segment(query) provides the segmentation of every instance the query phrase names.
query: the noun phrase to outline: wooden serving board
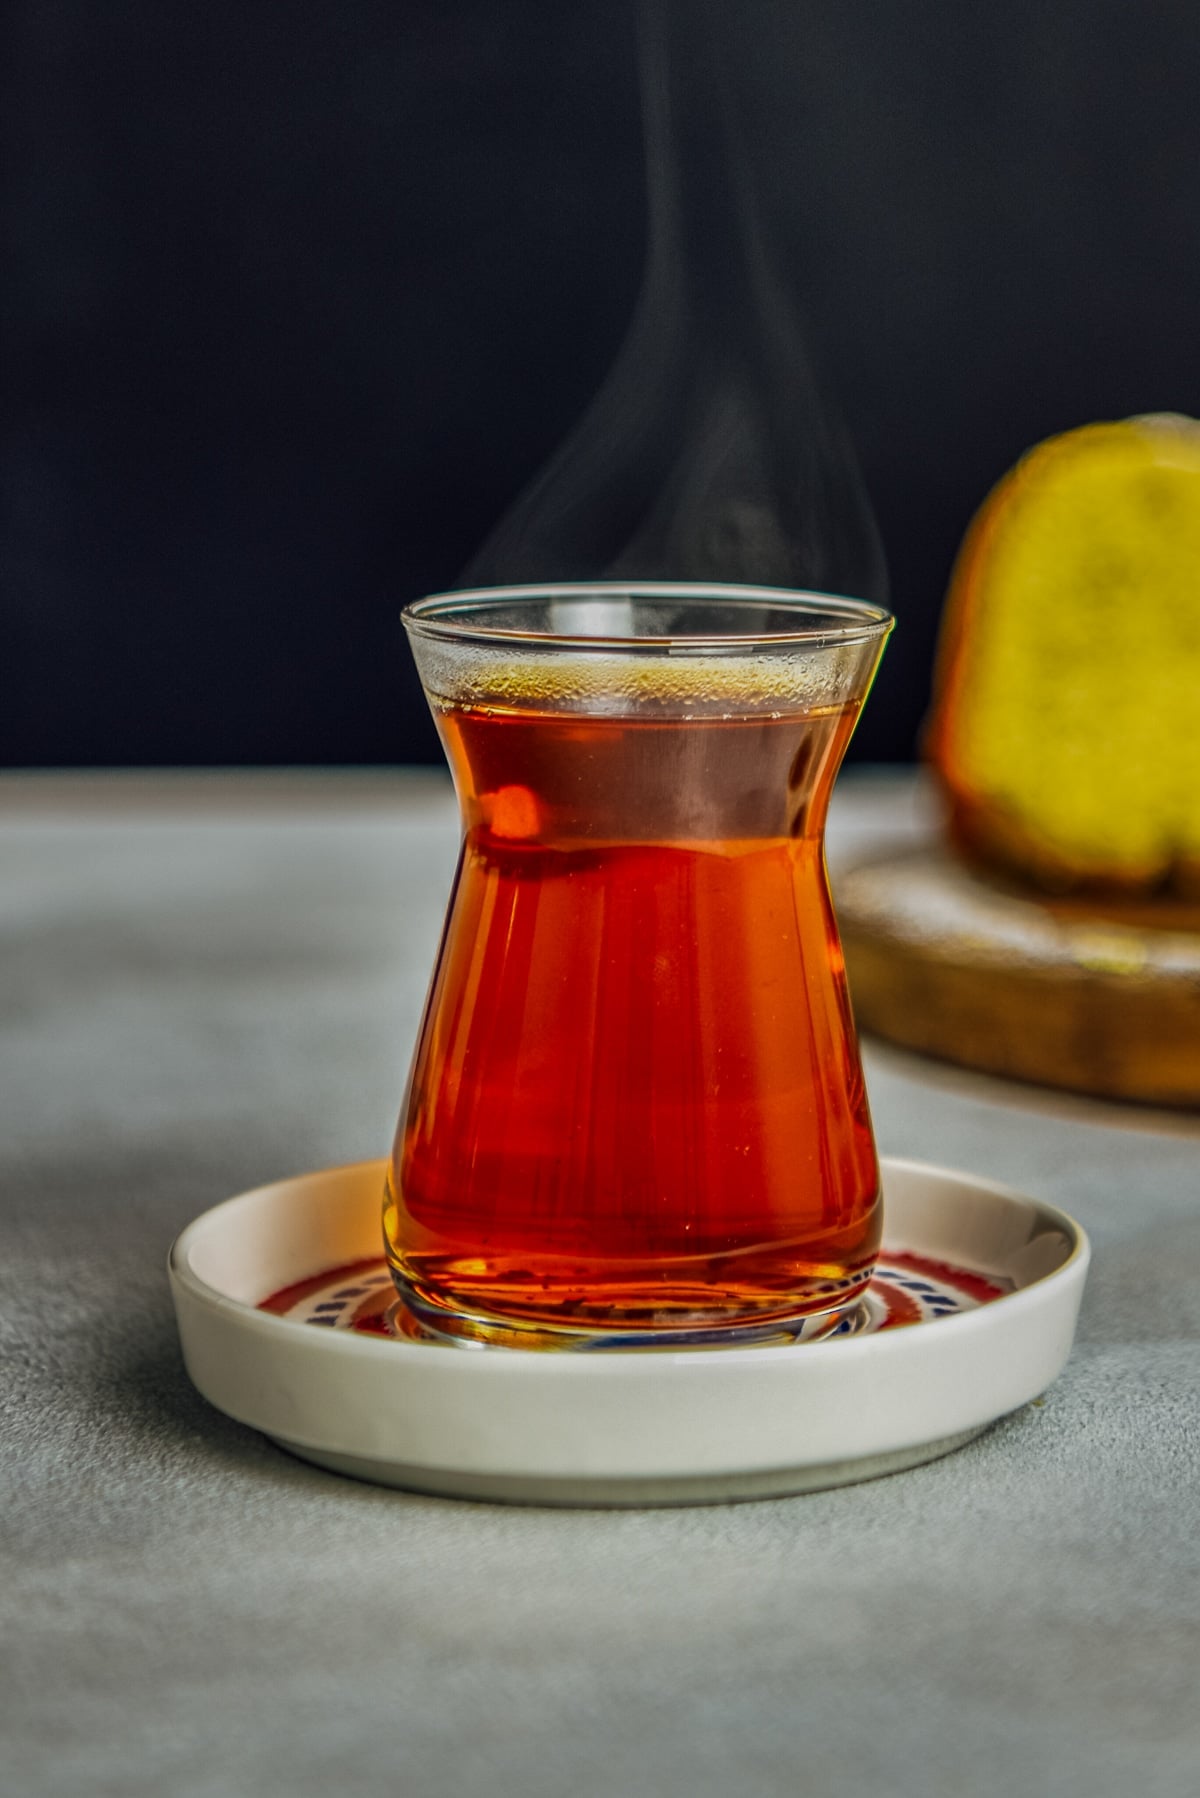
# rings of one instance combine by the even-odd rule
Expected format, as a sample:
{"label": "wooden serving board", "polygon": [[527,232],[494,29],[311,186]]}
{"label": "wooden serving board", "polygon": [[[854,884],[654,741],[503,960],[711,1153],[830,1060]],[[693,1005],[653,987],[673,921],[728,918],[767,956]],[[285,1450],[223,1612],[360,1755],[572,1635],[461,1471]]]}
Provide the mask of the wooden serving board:
{"label": "wooden serving board", "polygon": [[1038,896],[970,870],[939,846],[925,845],[851,868],[833,884],[858,1026],[902,1045],[986,1071],[1096,1095],[1179,1106],[1200,1106],[1200,906],[1180,903],[1060,900]]}

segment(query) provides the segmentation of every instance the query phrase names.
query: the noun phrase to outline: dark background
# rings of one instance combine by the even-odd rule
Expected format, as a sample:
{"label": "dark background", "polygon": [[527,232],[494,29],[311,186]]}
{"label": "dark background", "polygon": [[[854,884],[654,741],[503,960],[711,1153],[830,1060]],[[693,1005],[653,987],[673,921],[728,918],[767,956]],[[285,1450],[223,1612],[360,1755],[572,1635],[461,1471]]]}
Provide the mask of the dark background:
{"label": "dark background", "polygon": [[[287,5],[212,0],[28,0],[5,7],[0,754],[9,765],[389,762],[438,756],[396,616],[405,599],[450,584],[604,379],[636,301],[645,235],[634,6],[626,0],[293,0]],[[957,542],[985,491],[1025,447],[1057,429],[1143,410],[1200,410],[1200,10],[1192,0],[947,0],[745,0],[726,9],[734,71],[789,209],[781,261],[851,431],[884,538],[899,626],[856,742],[860,757],[907,758],[925,705],[936,619]]]}

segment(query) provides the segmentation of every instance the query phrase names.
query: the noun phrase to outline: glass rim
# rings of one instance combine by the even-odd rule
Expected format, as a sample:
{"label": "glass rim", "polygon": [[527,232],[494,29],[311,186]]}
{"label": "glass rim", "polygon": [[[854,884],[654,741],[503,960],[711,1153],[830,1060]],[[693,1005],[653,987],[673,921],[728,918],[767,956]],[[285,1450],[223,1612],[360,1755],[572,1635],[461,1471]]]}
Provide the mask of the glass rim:
{"label": "glass rim", "polygon": [[[454,590],[431,594],[404,606],[400,617],[409,633],[448,642],[539,650],[572,650],[606,654],[675,651],[715,654],[770,649],[808,649],[868,643],[887,637],[896,620],[888,609],[868,601],[814,590],[696,581],[605,581],[567,581]],[[659,634],[583,634],[570,630],[524,629],[473,621],[472,615],[506,603],[590,599],[677,600],[731,610],[767,607],[796,614],[797,627],[780,630],[714,631]],[[831,624],[831,616],[846,621]]]}

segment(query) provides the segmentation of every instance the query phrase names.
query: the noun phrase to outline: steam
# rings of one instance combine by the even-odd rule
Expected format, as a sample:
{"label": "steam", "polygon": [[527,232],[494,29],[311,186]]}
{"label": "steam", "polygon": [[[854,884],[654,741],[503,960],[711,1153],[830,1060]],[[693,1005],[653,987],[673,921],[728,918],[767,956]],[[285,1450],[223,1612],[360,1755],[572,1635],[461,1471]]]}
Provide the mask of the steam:
{"label": "steam", "polygon": [[725,32],[740,30],[739,13],[712,0],[648,0],[642,19],[641,66],[648,187],[648,250],[645,278],[628,335],[602,388],[579,422],[463,573],[462,585],[606,578],[748,582],[885,599],[887,583],[881,546],[849,439],[809,357],[790,285],[775,266],[747,153]]}

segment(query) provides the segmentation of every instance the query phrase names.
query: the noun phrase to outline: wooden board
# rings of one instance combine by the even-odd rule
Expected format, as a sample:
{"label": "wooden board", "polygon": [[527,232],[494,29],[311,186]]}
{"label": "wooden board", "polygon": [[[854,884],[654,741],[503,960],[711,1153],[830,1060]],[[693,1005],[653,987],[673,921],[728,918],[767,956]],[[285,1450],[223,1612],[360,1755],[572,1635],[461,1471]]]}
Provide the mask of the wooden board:
{"label": "wooden board", "polygon": [[834,881],[834,892],[858,1026],[905,1046],[994,1073],[1104,1096],[1182,1106],[1200,1106],[1200,907],[1170,902],[1096,902],[1045,899],[971,871],[940,847],[927,845],[852,868]]}

